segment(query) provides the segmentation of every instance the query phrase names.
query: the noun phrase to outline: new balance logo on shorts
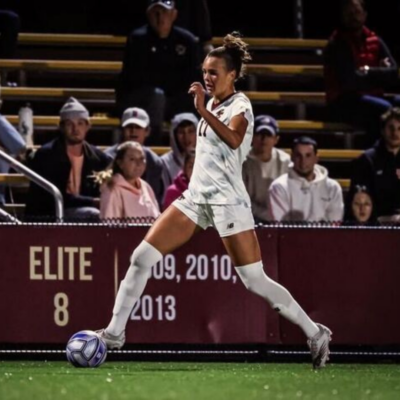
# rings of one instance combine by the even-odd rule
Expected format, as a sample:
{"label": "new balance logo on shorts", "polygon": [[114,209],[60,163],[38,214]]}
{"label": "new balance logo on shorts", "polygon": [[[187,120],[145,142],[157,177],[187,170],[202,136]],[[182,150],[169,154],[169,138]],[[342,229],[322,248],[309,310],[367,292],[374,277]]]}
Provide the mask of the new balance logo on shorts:
{"label": "new balance logo on shorts", "polygon": [[234,227],[234,223],[230,223],[227,225],[227,229],[233,229]]}
{"label": "new balance logo on shorts", "polygon": [[184,200],[185,198],[183,194],[179,196],[178,200]]}

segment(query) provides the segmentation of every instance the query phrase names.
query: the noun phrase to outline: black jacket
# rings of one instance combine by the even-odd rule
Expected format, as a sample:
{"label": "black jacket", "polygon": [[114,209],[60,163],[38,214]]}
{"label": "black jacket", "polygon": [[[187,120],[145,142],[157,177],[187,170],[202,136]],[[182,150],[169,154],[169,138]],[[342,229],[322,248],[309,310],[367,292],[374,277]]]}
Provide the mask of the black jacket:
{"label": "black jacket", "polygon": [[351,181],[351,191],[357,185],[363,185],[367,187],[371,193],[377,217],[398,214],[400,209],[400,153],[395,155],[386,149],[383,139],[380,139],[375,146],[365,151],[359,158],[354,161],[353,175]]}
{"label": "black jacket", "polygon": [[124,99],[130,91],[146,87],[159,88],[163,89],[167,97],[187,92],[191,83],[199,78],[200,64],[200,46],[195,36],[185,29],[174,26],[168,38],[162,39],[147,25],[135,30],[128,36],[126,45],[122,71],[117,89],[117,99]]}
{"label": "black jacket", "polygon": [[[42,146],[35,154],[29,166],[33,170],[44,178],[52,183],[59,189],[63,196],[64,202],[64,208],[68,208],[89,206],[93,206],[93,199],[101,197],[98,185],[91,176],[96,171],[105,170],[112,160],[100,150],[86,142],[83,144],[84,159],[81,178],[81,190],[79,195],[73,195],[66,192],[69,176],[70,176],[71,164],[66,151],[65,141],[60,137]],[[34,183],[31,183],[28,194],[26,210],[26,216],[55,216],[55,204],[53,196]]]}

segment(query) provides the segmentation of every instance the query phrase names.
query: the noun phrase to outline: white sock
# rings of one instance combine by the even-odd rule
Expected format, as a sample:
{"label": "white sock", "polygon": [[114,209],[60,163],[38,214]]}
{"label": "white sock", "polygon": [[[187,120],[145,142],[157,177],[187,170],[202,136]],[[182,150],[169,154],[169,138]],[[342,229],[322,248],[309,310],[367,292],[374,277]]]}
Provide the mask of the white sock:
{"label": "white sock", "polygon": [[151,272],[151,267],[161,260],[163,256],[159,251],[146,241],[142,241],[132,254],[130,262],[130,266],[126,274],[124,279],[121,283],[118,291],[113,310],[113,316],[111,321],[106,330],[112,335],[118,336],[124,331],[131,312],[136,302],[142,295]]}
{"label": "white sock", "polygon": [[288,290],[271,279],[264,273],[262,262],[260,261],[255,263],[235,268],[239,276],[247,289],[264,298],[271,306],[275,310],[287,319],[300,327],[308,338],[312,337],[319,332],[319,328],[317,326],[308,316],[291,295]]}

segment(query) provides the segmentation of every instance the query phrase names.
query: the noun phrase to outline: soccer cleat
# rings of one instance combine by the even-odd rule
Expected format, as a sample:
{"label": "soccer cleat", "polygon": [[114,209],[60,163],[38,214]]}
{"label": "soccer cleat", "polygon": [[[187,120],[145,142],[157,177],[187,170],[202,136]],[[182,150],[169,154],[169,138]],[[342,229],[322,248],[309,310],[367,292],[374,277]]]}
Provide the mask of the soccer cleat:
{"label": "soccer cleat", "polygon": [[312,359],[313,367],[314,369],[323,368],[326,364],[329,359],[329,353],[330,355],[329,346],[329,342],[331,341],[331,337],[332,333],[330,329],[321,324],[317,323],[319,331],[316,335],[309,339],[308,339],[307,343],[310,349]]}
{"label": "soccer cleat", "polygon": [[125,341],[125,332],[123,331],[120,335],[116,336],[110,334],[105,330],[107,329],[96,330],[97,335],[103,339],[107,345],[107,348],[111,350],[115,349],[119,349],[124,345]]}

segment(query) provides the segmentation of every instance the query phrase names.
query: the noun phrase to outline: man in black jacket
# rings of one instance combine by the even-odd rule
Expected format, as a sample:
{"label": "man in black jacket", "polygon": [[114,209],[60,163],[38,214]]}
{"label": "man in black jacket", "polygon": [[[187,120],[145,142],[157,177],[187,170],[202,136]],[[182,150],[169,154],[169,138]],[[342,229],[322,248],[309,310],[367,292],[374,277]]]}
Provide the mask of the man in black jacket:
{"label": "man in black jacket", "polygon": [[193,112],[194,108],[192,98],[187,94],[190,84],[199,78],[200,62],[200,48],[197,38],[187,30],[174,25],[177,15],[174,0],[149,0],[147,10],[148,24],[134,31],[128,36],[125,51],[122,70],[116,90],[117,100],[117,111],[120,116],[125,109],[132,107],[139,107],[145,109],[150,116],[152,136],[150,144],[160,144],[160,134],[163,122],[172,118],[175,114],[186,111]]}
{"label": "man in black jacket", "polygon": [[[60,110],[60,136],[54,140],[44,145],[36,152],[31,163],[30,168],[57,187],[63,195],[65,216],[66,220],[96,219],[99,215],[99,187],[94,178],[94,173],[106,169],[111,159],[100,150],[86,142],[86,135],[90,128],[90,123],[88,110],[72,96]],[[26,214],[28,218],[34,217],[36,221],[41,217],[55,217],[55,202],[51,195],[36,184],[32,183],[29,190],[27,201]]]}
{"label": "man in black jacket", "polygon": [[382,136],[375,146],[365,151],[354,163],[354,168],[351,183],[352,190],[357,185],[366,187],[370,192],[372,197],[374,209],[377,217],[391,217],[396,215],[400,215],[400,117],[400,108],[393,108],[386,112],[382,117],[383,125]]}

